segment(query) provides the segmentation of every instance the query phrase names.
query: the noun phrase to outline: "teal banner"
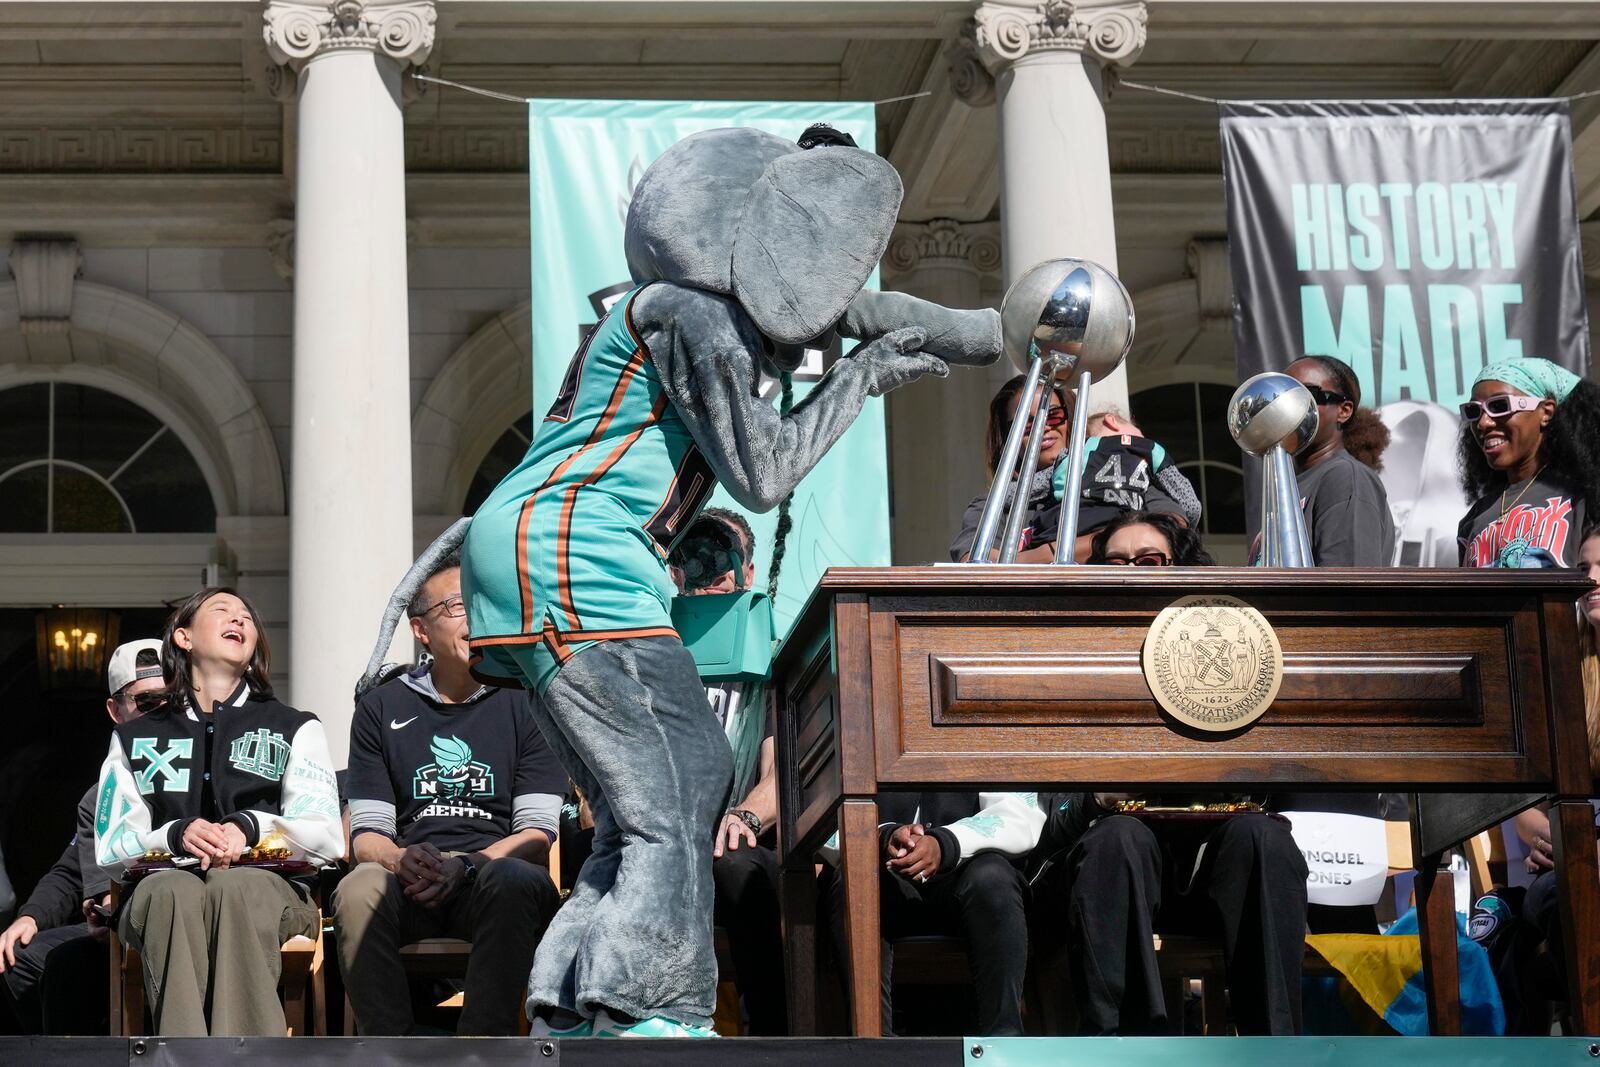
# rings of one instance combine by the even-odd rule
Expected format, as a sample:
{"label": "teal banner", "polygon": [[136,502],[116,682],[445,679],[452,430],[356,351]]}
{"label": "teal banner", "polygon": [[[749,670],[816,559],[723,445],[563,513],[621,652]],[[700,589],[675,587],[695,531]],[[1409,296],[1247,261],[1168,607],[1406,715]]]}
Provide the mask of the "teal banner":
{"label": "teal banner", "polygon": [[[794,140],[811,124],[824,121],[850,134],[863,149],[875,148],[875,113],[871,103],[710,101],[700,102],[600,100],[529,100],[532,287],[532,405],[536,427],[585,331],[632,285],[624,256],[624,227],[633,188],[653,159],[678,140],[697,131],[730,126],[752,126]],[[869,399],[857,422],[798,488],[791,506],[792,520],[774,611],[776,636],[784,635],[827,566],[889,563],[887,452],[881,399]],[[748,515],[757,540],[757,588],[765,588],[777,514]],[[800,399],[840,352],[809,352],[806,364],[795,377],[795,401]],[[710,503],[733,509],[733,503],[720,488]],[[777,403],[778,385],[769,381],[763,389]]]}

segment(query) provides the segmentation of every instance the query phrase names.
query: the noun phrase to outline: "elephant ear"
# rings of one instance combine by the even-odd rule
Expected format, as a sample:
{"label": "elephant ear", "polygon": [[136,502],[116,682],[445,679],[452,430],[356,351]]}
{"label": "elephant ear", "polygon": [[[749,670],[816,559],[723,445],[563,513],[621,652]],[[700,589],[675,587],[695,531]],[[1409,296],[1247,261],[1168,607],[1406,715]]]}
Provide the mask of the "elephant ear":
{"label": "elephant ear", "polygon": [[760,179],[770,161],[787,154],[800,154],[798,146],[775,135],[753,128],[722,128],[690,135],[673,144],[644,172],[633,191],[625,227],[625,247],[630,273],[636,282],[665,281],[732,296],[730,275],[733,246],[750,188]]}
{"label": "elephant ear", "polygon": [[815,338],[832,326],[864,285],[887,247],[901,202],[902,184],[892,165],[872,152],[846,147],[821,147],[782,156],[769,162],[748,195],[732,246],[732,292],[763,334],[780,343],[796,344]]}

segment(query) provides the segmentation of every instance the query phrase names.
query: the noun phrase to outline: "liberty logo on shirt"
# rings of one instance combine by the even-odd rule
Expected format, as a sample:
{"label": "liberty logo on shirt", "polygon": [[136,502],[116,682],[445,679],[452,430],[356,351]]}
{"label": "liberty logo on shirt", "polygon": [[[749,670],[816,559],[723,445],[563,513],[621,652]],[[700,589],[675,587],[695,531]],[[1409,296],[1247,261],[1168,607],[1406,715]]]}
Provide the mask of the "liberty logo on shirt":
{"label": "liberty logo on shirt", "polygon": [[413,782],[413,799],[438,799],[456,801],[492,796],[494,792],[494,776],[488,764],[473,760],[471,748],[458,737],[446,738],[435,736],[430,746],[436,762],[422,767],[416,771]]}
{"label": "liberty logo on shirt", "polygon": [[1557,567],[1567,566],[1564,555],[1570,528],[1573,506],[1571,500],[1556,496],[1549,498],[1544,505],[1524,504],[1513,507],[1501,518],[1491,523],[1467,544],[1466,561],[1469,567],[1491,566],[1509,568],[1550,565],[1535,555],[1541,550],[1549,556]]}

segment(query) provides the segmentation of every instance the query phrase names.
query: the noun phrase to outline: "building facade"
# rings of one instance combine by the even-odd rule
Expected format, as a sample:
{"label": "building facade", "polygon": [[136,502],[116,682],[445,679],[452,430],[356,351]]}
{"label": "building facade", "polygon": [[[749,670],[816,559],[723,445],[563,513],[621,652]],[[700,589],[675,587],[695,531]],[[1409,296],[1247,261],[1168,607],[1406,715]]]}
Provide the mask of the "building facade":
{"label": "building facade", "polygon": [[[885,284],[954,306],[997,306],[1007,282],[1036,260],[1069,253],[1115,268],[1134,297],[1139,329],[1125,375],[1105,384],[1184,465],[1206,498],[1210,538],[1225,556],[1243,551],[1242,473],[1220,415],[1234,384],[1227,240],[1215,109],[1202,102],[1137,90],[1127,80],[1220,98],[1405,98],[1569,95],[1600,88],[1600,22],[1592,2],[1435,3],[913,0],[587,0],[282,0],[94,3],[0,3],[0,235],[10,254],[0,293],[0,641],[32,647],[32,613],[54,604],[149,610],[187,595],[203,580],[236,583],[262,611],[286,697],[326,718],[341,760],[353,682],[370,650],[382,604],[417,548],[460,514],[526,440],[531,399],[526,111],[518,105],[415,79],[414,72],[518,96],[878,101],[879,147],[905,178],[902,222],[882,266]],[[888,401],[895,562],[941,559],[964,506],[987,479],[981,452],[988,398],[1012,369],[911,386]],[[1592,324],[1600,313],[1600,97],[1571,107]]]}

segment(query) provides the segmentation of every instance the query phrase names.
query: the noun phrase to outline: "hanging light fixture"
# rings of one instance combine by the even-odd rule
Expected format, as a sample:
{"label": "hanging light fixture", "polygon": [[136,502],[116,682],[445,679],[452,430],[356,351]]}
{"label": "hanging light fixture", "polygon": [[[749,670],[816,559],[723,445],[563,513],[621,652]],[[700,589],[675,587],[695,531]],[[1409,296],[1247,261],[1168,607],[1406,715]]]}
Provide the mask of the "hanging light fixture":
{"label": "hanging light fixture", "polygon": [[104,675],[107,658],[117,641],[120,618],[118,612],[97,608],[73,608],[57,606],[39,611],[36,622],[37,648],[41,687],[45,690],[72,688],[104,688]]}

